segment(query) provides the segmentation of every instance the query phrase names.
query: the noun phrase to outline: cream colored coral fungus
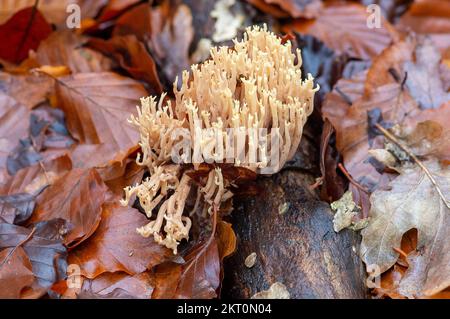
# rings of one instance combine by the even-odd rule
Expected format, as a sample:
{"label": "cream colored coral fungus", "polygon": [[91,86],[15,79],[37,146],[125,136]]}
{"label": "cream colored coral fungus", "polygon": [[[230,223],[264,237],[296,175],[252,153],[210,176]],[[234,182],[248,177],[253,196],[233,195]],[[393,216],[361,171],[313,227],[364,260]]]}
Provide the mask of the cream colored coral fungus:
{"label": "cream colored coral fungus", "polygon": [[[234,40],[234,48],[223,47],[211,49],[211,58],[200,65],[192,65],[191,72],[183,71],[181,88],[177,89],[178,79],[174,83],[175,100],[173,104],[169,101],[165,102],[165,93],[158,100],[154,97],[142,98],[137,115],[131,117],[130,122],[139,129],[142,153],[137,159],[137,163],[148,168],[150,176],[138,185],[125,188],[125,198],[121,203],[126,206],[135,194],[149,218],[157,211],[157,217],[137,231],[146,238],[152,235],[155,241],[177,252],[177,246],[182,239],[188,239],[192,220],[186,215],[188,198],[196,198],[195,203],[190,209],[191,215],[201,212],[210,214],[231,197],[230,184],[223,176],[219,163],[227,163],[244,167],[260,174],[272,174],[281,169],[286,161],[292,158],[300,142],[304,125],[313,108],[314,96],[319,87],[314,88],[313,78],[310,74],[302,81],[300,49],[293,55],[290,41],[284,42],[265,28],[255,27],[247,29],[242,41]],[[188,175],[188,171],[195,171],[202,162],[218,163],[209,173],[202,186],[197,186]]]}

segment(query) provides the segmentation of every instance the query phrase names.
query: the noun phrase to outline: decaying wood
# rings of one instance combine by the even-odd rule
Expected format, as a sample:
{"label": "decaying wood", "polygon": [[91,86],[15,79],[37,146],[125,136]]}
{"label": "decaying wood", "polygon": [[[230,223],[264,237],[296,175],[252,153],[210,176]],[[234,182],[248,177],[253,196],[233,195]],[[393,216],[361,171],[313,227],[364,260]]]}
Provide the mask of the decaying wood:
{"label": "decaying wood", "polygon": [[[254,198],[245,198],[235,202],[235,210],[232,215],[234,229],[238,237],[238,245],[236,253],[225,262],[225,276],[221,297],[232,298],[248,298],[260,291],[268,289],[273,283],[280,282],[286,286],[292,298],[365,298],[367,292],[364,285],[365,275],[360,259],[357,255],[359,238],[357,233],[346,230],[336,234],[333,229],[332,213],[328,205],[320,201],[308,188],[314,181],[311,177],[298,171],[287,170],[269,178],[263,178],[258,182],[264,192]],[[244,261],[253,252],[257,253],[256,262],[252,268],[246,267]]]}

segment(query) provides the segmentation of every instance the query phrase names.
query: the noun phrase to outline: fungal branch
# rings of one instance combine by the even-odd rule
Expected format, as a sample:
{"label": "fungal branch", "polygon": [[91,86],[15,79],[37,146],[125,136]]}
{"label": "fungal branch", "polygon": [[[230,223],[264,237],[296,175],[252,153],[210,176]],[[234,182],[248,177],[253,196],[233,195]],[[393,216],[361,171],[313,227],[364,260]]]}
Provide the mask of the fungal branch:
{"label": "fungal branch", "polygon": [[148,168],[150,176],[137,185],[125,188],[125,197],[121,203],[126,206],[135,195],[150,219],[157,209],[157,217],[137,231],[145,237],[153,236],[155,241],[177,252],[177,246],[182,239],[188,239],[191,221],[185,209],[187,200],[193,195],[196,200],[190,215],[200,209],[210,214],[223,203],[231,199],[230,182],[224,177],[220,168],[211,169],[200,188],[194,184],[188,173],[199,169],[200,163],[229,163],[249,169],[259,174],[272,174],[278,172],[288,160],[293,157],[299,145],[304,124],[313,109],[315,92],[320,88],[314,86],[312,75],[308,74],[305,80],[302,79],[300,49],[293,55],[290,41],[284,42],[265,28],[255,27],[247,29],[242,41],[234,40],[234,48],[223,47],[211,49],[211,58],[200,65],[192,65],[191,72],[183,71],[180,90],[177,88],[178,78],[174,83],[175,103],[165,102],[165,93],[158,100],[154,97],[142,98],[136,116],[131,116],[129,122],[139,129],[142,153],[137,159],[137,163]]}

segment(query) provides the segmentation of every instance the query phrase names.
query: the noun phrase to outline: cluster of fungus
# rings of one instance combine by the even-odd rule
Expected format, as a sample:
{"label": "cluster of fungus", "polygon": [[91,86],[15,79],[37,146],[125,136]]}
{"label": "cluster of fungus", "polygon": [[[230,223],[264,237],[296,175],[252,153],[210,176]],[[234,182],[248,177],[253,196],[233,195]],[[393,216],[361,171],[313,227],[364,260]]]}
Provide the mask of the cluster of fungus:
{"label": "cluster of fungus", "polygon": [[[142,153],[137,157],[137,163],[149,169],[149,176],[139,184],[125,188],[125,198],[120,202],[126,206],[136,195],[150,222],[137,230],[143,237],[153,236],[156,242],[169,248],[176,254],[179,241],[189,238],[192,217],[196,214],[210,214],[233,196],[230,187],[232,182],[224,178],[219,164],[209,171],[202,186],[194,183],[189,173],[198,169],[207,148],[214,163],[231,163],[261,174],[271,165],[273,173],[281,169],[286,161],[292,158],[299,145],[304,124],[313,109],[315,89],[312,76],[302,79],[300,49],[293,55],[290,41],[284,42],[265,28],[255,27],[247,29],[242,41],[234,40],[234,47],[211,48],[211,58],[199,65],[191,65],[191,72],[183,71],[180,89],[177,78],[174,83],[175,102],[171,103],[164,94],[158,100],[154,97],[143,97],[136,116],[131,116],[129,121],[139,129]],[[190,151],[181,155],[181,161],[174,159],[174,154],[179,155],[178,144],[182,145]],[[241,145],[242,152],[237,155],[229,151],[233,143]],[[187,198],[195,198],[195,203],[188,209]],[[279,154],[276,160],[266,154]],[[268,133],[263,136],[255,132],[262,130]],[[156,218],[151,218],[156,211]]]}

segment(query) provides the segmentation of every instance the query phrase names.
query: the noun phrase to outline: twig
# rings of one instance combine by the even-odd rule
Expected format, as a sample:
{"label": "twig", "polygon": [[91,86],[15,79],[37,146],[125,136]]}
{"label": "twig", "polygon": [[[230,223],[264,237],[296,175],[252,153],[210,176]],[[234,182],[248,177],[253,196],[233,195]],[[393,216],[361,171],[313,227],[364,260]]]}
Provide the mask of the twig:
{"label": "twig", "polygon": [[422,168],[432,183],[435,187],[439,195],[443,201],[446,206],[450,209],[450,205],[449,201],[447,201],[435,179],[432,175],[428,169],[417,157],[411,150],[402,143],[392,134],[380,125],[377,122],[374,126],[379,130],[388,138],[403,150],[409,156],[416,162],[418,166]]}
{"label": "twig", "polygon": [[4,265],[9,259],[18,247],[19,247],[26,243],[34,234],[36,230],[36,228],[33,228],[32,230],[25,239],[20,242],[12,249],[1,263],[0,266],[0,268],[4,266]]}
{"label": "twig", "polygon": [[367,190],[357,182],[353,179],[349,173],[342,164],[343,163],[339,163],[338,166],[338,167],[346,177],[349,181],[349,182],[362,191],[368,194],[369,194],[369,191]]}

